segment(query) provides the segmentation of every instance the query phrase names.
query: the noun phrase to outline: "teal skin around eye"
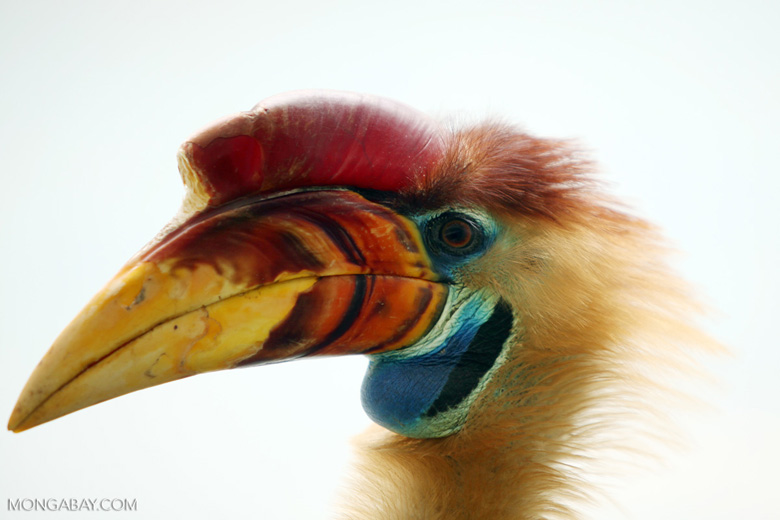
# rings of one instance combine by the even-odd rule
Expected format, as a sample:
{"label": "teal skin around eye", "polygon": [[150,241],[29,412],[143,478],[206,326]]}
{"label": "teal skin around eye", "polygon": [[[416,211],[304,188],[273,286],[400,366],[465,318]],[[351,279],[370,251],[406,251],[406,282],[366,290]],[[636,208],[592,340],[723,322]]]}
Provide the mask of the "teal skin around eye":
{"label": "teal skin around eye", "polygon": [[[499,231],[497,223],[492,219],[480,213],[466,210],[450,210],[439,213],[420,215],[412,217],[418,226],[426,244],[427,251],[437,269],[446,276],[452,278],[457,269],[480,256],[494,243]],[[452,242],[447,240],[447,228],[456,222],[468,226],[469,240],[460,245],[456,245]]]}

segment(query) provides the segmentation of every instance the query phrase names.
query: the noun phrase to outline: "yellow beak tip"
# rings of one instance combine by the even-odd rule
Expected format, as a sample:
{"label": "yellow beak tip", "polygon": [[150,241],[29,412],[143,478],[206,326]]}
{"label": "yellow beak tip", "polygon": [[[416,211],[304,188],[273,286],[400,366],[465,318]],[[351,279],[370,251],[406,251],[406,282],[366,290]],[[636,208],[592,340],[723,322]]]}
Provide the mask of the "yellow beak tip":
{"label": "yellow beak tip", "polygon": [[10,418],[7,426],[8,430],[17,433],[21,432],[30,428],[31,426],[25,425],[23,420],[18,417],[16,413],[13,413]]}

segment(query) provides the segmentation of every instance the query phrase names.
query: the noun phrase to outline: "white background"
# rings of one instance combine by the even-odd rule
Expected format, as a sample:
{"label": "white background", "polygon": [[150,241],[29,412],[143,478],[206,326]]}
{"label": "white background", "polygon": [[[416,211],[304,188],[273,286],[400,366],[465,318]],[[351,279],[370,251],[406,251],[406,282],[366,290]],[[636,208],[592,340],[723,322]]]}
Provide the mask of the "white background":
{"label": "white background", "polygon": [[[720,381],[700,389],[712,407],[684,420],[690,444],[647,472],[621,479],[607,501],[589,510],[598,519],[771,519],[780,517],[776,498],[780,457],[780,358],[777,329],[780,101],[780,8],[773,1],[539,2],[471,2],[262,1],[1,1],[0,18],[0,415],[7,418],[28,375],[58,333],[112,274],[176,212],[183,192],[175,165],[175,150],[188,135],[216,118],[248,108],[269,95],[300,88],[329,88],[382,94],[434,114],[468,118],[499,115],[543,136],[576,138],[599,159],[605,179],[642,214],[662,226],[682,253],[674,262],[714,310],[703,325],[734,352],[707,364]],[[310,361],[207,375],[126,396],[20,434],[0,433],[0,517],[35,518],[35,514],[6,512],[8,498],[136,498],[139,512],[109,515],[113,518],[325,518],[349,458],[349,438],[369,424],[358,402],[364,359]],[[44,518],[102,518],[110,513],[46,513]]]}

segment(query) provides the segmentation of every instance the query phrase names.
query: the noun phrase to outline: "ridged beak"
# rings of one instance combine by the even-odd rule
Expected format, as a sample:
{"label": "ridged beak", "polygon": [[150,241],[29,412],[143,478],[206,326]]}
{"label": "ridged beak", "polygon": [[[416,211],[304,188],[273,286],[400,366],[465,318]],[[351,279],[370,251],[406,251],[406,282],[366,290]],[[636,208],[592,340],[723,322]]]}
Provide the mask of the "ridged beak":
{"label": "ridged beak", "polygon": [[62,333],[34,371],[21,394],[7,428],[22,431],[80,409],[140,389],[205,372],[280,361],[304,356],[373,353],[403,348],[417,342],[436,323],[447,295],[447,286],[438,280],[413,222],[347,189],[294,192],[272,198],[244,199],[194,215],[136,256],[105,286]]}

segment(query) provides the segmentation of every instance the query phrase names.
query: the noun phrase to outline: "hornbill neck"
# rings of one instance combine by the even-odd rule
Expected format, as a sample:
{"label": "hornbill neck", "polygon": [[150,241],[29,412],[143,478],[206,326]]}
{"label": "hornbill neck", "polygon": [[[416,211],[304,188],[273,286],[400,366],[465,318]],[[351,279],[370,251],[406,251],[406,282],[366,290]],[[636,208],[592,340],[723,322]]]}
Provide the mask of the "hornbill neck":
{"label": "hornbill neck", "polygon": [[[493,396],[501,389],[507,399],[477,399],[462,430],[450,436],[438,439],[414,439],[405,437],[374,426],[356,439],[359,461],[356,469],[359,474],[344,501],[348,511],[342,518],[399,520],[413,518],[423,518],[433,520],[487,518],[493,519],[546,518],[550,512],[567,515],[568,509],[557,498],[563,495],[580,493],[561,470],[566,458],[576,451],[570,444],[577,412],[575,404],[558,401],[556,411],[551,413],[550,406],[564,381],[554,384],[544,392],[517,387],[517,381],[536,379],[538,370],[527,366],[528,358],[518,356],[502,365],[482,396]],[[523,351],[522,338],[518,336],[510,352]]]}

